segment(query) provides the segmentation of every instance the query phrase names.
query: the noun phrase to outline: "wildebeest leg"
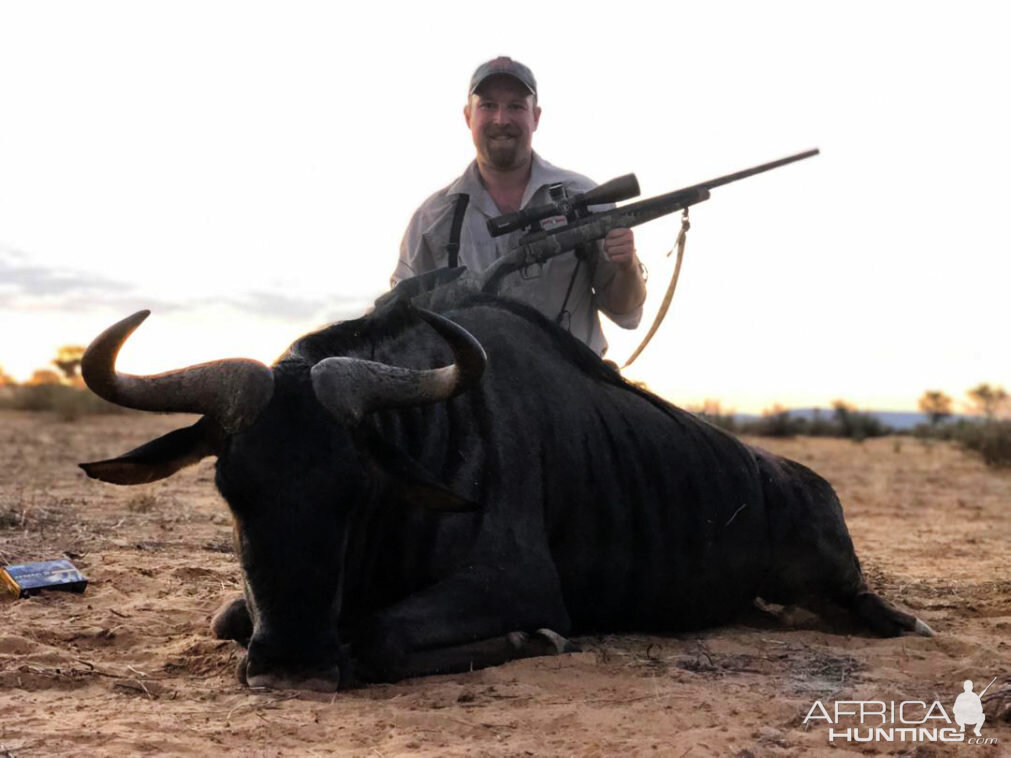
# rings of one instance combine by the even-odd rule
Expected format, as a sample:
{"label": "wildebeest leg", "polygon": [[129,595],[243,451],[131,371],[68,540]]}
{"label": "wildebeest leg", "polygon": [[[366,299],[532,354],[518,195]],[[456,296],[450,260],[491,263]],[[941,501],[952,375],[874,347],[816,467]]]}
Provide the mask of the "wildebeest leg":
{"label": "wildebeest leg", "polygon": [[895,637],[907,632],[911,632],[925,636],[933,636],[934,632],[927,624],[914,616],[900,610],[891,603],[865,587],[863,591],[850,598],[832,600],[822,597],[811,596],[795,604],[815,613],[831,628],[846,628],[852,626],[855,631],[869,630],[874,634],[884,637]]}
{"label": "wildebeest leg", "polygon": [[770,532],[778,537],[773,544],[772,570],[758,594],[764,599],[776,603],[800,605],[824,616],[827,603],[841,607],[861,626],[880,636],[892,637],[908,631],[931,637],[933,632],[928,625],[911,615],[903,612],[870,590],[865,581],[843,518],[842,508],[834,491],[824,479],[800,464],[761,451],[755,456],[761,470],[770,523]]}
{"label": "wildebeest leg", "polygon": [[925,636],[934,636],[934,632],[926,623],[912,615],[901,611],[886,600],[869,590],[865,590],[852,599],[849,606],[851,612],[877,634],[886,637],[898,636],[905,632],[913,632]]}
{"label": "wildebeest leg", "polygon": [[[570,623],[554,568],[548,560],[496,561],[494,566],[474,565],[378,613],[349,633],[358,676],[371,680],[394,681],[408,676],[464,670],[500,663],[514,658],[558,652],[567,649],[567,642],[559,635],[568,633]],[[509,633],[536,629],[553,630],[559,634],[543,632],[528,637],[514,636],[510,642]]]}
{"label": "wildebeest leg", "polygon": [[244,596],[240,596],[226,602],[215,612],[211,622],[211,630],[216,638],[226,640],[235,640],[244,646],[248,645],[253,631],[253,625]]}
{"label": "wildebeest leg", "polygon": [[[400,679],[435,674],[444,674],[466,672],[525,658],[562,654],[581,651],[578,646],[550,629],[543,628],[530,633],[516,631],[506,635],[458,645],[415,651],[406,655],[397,667],[396,678]],[[364,664],[359,664],[355,671],[356,678],[365,681],[381,681],[391,678],[391,672],[373,670]]]}

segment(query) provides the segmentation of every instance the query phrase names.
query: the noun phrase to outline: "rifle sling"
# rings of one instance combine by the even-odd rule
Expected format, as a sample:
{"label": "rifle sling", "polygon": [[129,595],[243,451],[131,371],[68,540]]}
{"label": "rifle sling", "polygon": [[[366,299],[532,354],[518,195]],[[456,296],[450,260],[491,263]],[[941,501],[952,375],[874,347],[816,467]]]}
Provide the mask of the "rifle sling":
{"label": "rifle sling", "polygon": [[571,277],[560,309],[555,319],[556,323],[563,326],[566,330],[571,332],[571,322],[566,323],[567,305],[582,262],[582,256],[576,256],[576,263]]}
{"label": "rifle sling", "polygon": [[679,278],[684,252],[687,232],[690,227],[688,208],[684,208],[682,218],[682,225],[676,241],[677,256],[672,278],[660,307],[649,330],[641,342],[621,368],[627,368],[641,354],[656,332],[665,317],[671,303]]}

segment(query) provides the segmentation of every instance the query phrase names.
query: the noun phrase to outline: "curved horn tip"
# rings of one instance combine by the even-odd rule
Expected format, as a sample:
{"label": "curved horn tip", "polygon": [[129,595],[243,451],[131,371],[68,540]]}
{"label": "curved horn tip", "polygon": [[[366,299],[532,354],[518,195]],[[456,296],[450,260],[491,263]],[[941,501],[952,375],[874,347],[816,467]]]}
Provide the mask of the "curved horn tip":
{"label": "curved horn tip", "polygon": [[487,355],[483,347],[476,337],[461,325],[442,315],[426,309],[414,306],[414,309],[418,316],[432,327],[448,342],[455,355],[464,380],[461,391],[482,376],[487,364]]}
{"label": "curved horn tip", "polygon": [[434,329],[452,351],[454,364],[436,369],[417,370],[403,368],[358,358],[335,356],[323,359],[311,368],[311,379],[317,400],[342,425],[353,428],[367,413],[384,408],[403,407],[445,401],[475,386],[483,375],[487,361],[487,355],[478,340],[462,326],[439,314],[420,308],[414,308],[417,315]]}
{"label": "curved horn tip", "polygon": [[139,326],[144,321],[150,316],[151,310],[145,309],[136,312],[116,322],[107,328],[92,341],[86,352],[96,349],[102,344],[110,340],[121,342],[125,341]]}
{"label": "curved horn tip", "polygon": [[142,309],[123,319],[113,325],[112,329],[119,328],[129,331],[125,332],[129,334],[148,318],[151,314],[150,309]]}
{"label": "curved horn tip", "polygon": [[114,323],[110,328],[106,330],[107,332],[118,328],[122,329],[128,327],[135,328],[150,316],[151,312],[149,309],[142,309]]}
{"label": "curved horn tip", "polygon": [[81,375],[85,383],[93,392],[109,402],[116,402],[115,377],[115,363],[120,349],[128,337],[150,314],[150,310],[141,310],[114,323],[92,340],[83,354],[80,367]]}

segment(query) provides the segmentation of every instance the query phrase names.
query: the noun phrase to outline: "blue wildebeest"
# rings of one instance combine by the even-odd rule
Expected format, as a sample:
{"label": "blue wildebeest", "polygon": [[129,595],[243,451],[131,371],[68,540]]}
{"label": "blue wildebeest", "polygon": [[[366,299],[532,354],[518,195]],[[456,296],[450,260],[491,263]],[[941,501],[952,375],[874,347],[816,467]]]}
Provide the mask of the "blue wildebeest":
{"label": "blue wildebeest", "polygon": [[498,664],[509,659],[570,650],[564,635],[614,631],[680,631],[731,622],[761,597],[768,602],[843,609],[855,624],[875,634],[930,633],[929,627],[870,591],[861,572],[836,495],[826,480],[799,464],[742,443],[731,435],[631,384],[576,340],[528,306],[444,286],[414,297],[402,286],[367,315],[299,338],[272,367],[248,360],[224,360],[153,376],[131,376],[115,371],[118,348],[147,315],[144,311],[111,327],[89,347],[81,368],[90,388],[110,401],[136,409],[203,413],[201,420],[112,460],[81,465],[90,476],[122,485],[159,480],[206,456],[217,456],[215,482],[234,516],[237,550],[245,577],[245,595],[223,608],[211,624],[216,634],[248,646],[238,675],[252,686],[333,690],[344,680],[384,680]]}

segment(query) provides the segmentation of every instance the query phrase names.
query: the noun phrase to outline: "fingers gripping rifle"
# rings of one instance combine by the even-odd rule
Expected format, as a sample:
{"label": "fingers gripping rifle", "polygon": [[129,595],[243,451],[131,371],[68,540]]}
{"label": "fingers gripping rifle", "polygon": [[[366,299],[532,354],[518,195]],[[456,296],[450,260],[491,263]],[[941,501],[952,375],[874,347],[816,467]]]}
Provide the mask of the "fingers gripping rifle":
{"label": "fingers gripping rifle", "polygon": [[[562,203],[545,205],[489,220],[489,227],[493,235],[505,233],[554,215],[565,215],[571,218],[571,208],[575,204],[585,216],[570,221],[567,225],[544,231],[534,231],[523,236],[517,245],[482,274],[479,284],[483,292],[495,293],[501,279],[508,274],[535,264],[541,264],[580,245],[603,239],[611,229],[631,228],[707,200],[711,189],[819,154],[819,149],[813,149],[671,192],[602,212],[592,213],[584,207],[594,203],[613,202],[615,198],[603,199],[597,191],[619,186],[625,189],[634,185],[635,191],[616,199],[622,199],[639,194],[632,174],[608,183],[584,195]],[[602,197],[609,198],[606,191]]]}

